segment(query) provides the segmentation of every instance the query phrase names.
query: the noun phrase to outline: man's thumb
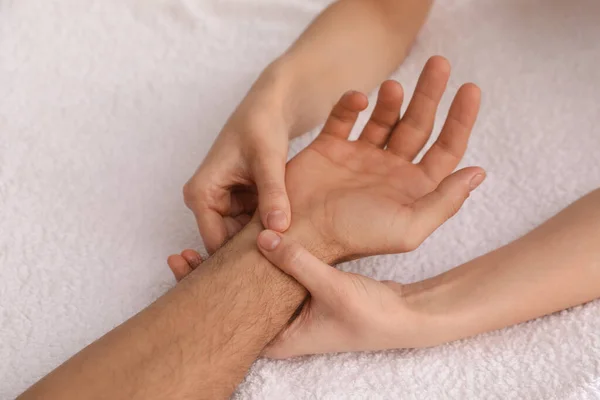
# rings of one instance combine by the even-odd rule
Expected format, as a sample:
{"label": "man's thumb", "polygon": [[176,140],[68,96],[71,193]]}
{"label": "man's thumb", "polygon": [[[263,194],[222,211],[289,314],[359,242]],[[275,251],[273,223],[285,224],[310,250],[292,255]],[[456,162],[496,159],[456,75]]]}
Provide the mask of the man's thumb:
{"label": "man's thumb", "polygon": [[469,196],[470,192],[476,188],[482,183],[486,176],[485,171],[478,167],[469,167],[458,171],[448,176],[440,183],[436,189],[415,202],[414,207],[414,216],[413,223],[416,225],[414,231],[420,243],[423,241],[441,225],[456,214]]}

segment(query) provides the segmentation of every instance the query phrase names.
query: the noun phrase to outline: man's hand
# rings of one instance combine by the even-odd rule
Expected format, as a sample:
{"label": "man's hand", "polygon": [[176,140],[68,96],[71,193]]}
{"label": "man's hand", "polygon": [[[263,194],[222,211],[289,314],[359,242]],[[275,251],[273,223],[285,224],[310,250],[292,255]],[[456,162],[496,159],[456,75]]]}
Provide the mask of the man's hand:
{"label": "man's hand", "polygon": [[347,140],[359,113],[367,107],[366,95],[356,92],[347,92],[334,107],[319,136],[304,150],[287,164],[286,183],[291,204],[293,222],[289,232],[322,260],[333,261],[375,254],[407,252],[414,249],[438,227],[457,212],[471,191],[483,181],[485,174],[481,168],[471,167],[452,173],[464,154],[479,109],[480,91],[474,84],[463,85],[456,94],[445,123],[438,138],[419,163],[412,163],[431,135],[436,111],[449,77],[450,69],[448,61],[441,57],[432,57],[425,66],[405,115],[398,121],[399,110],[402,102],[402,88],[396,81],[386,81],[381,88],[377,104],[369,121],[357,141]]}

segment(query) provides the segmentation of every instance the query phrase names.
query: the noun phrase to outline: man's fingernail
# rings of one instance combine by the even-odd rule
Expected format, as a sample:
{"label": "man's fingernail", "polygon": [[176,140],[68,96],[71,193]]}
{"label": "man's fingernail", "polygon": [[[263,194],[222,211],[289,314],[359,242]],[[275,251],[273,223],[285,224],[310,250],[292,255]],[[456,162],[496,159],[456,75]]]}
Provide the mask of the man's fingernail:
{"label": "man's fingernail", "polygon": [[258,245],[266,250],[272,251],[280,244],[281,240],[280,236],[274,232],[269,230],[265,230],[260,233],[258,237]]}
{"label": "man's fingernail", "polygon": [[477,188],[484,180],[486,176],[484,173],[477,173],[470,181],[469,186],[471,191]]}
{"label": "man's fingernail", "polygon": [[267,216],[267,228],[277,231],[284,231],[287,227],[287,223],[288,223],[286,214],[283,211],[278,210],[270,212]]}

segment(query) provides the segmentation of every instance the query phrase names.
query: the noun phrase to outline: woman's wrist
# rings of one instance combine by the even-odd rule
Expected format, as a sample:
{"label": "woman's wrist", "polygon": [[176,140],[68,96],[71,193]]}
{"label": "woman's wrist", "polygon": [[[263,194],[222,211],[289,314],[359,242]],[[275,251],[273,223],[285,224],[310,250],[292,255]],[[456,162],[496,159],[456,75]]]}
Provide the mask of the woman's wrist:
{"label": "woman's wrist", "polygon": [[266,117],[277,118],[277,125],[280,125],[290,135],[291,130],[296,121],[294,113],[292,111],[292,83],[293,75],[286,66],[287,62],[281,58],[276,60],[266,67],[255,82],[244,100],[245,103]]}
{"label": "woman's wrist", "polygon": [[403,285],[399,294],[403,303],[413,314],[420,333],[418,340],[413,347],[431,347],[469,336],[469,327],[464,324],[465,316],[468,311],[465,306],[464,295],[457,294],[462,290],[460,271],[452,271],[460,273],[448,274],[443,274],[421,281]]}
{"label": "woman's wrist", "polygon": [[286,53],[267,66],[257,81],[257,88],[266,88],[278,105],[288,130],[290,139],[305,133],[324,121],[335,102],[342,93],[328,87],[328,82],[322,82],[316,83],[314,74],[308,72],[312,64],[312,60],[307,60],[296,57],[290,53]]}

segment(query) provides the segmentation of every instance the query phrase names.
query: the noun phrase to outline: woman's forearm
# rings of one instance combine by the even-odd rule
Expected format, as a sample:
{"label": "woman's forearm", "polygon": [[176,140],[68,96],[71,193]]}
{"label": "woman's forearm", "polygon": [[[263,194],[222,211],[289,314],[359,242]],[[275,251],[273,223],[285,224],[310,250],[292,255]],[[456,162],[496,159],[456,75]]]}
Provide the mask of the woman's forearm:
{"label": "woman's forearm", "polygon": [[571,205],[554,217],[523,237],[503,247],[438,276],[409,287],[416,306],[427,310],[430,319],[439,329],[440,337],[435,338],[436,344],[466,337],[519,323],[591,301],[600,297],[600,190],[596,190]]}
{"label": "woman's forearm", "polygon": [[341,0],[334,3],[318,16],[290,48],[264,71],[255,87],[271,86],[281,101],[290,130],[290,136],[295,137],[320,124],[342,93],[348,90],[370,91],[398,67],[405,57],[428,13],[432,0]]}

